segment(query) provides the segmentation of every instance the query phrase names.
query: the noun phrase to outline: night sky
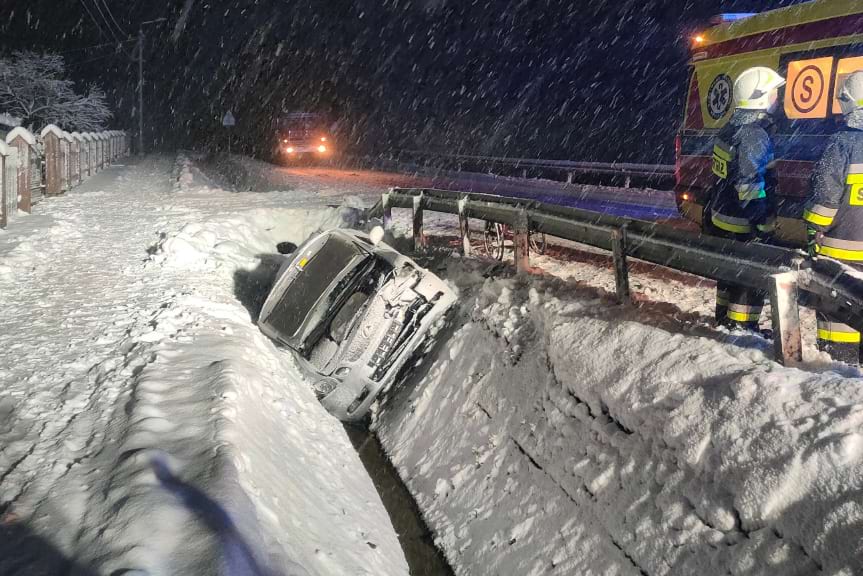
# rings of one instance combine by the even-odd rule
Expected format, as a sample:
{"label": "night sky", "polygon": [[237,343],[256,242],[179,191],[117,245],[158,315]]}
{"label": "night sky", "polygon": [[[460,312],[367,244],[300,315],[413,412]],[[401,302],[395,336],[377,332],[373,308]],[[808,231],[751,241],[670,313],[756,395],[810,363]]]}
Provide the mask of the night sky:
{"label": "night sky", "polygon": [[644,1],[514,0],[487,1],[453,0],[208,0],[1,0],[7,16],[0,25],[0,53],[19,49],[64,52],[71,75],[80,83],[97,82],[108,92],[117,115],[113,127],[134,128],[136,68],[130,57],[135,44],[127,41],[142,21],[166,16],[168,23],[147,27],[146,72],[147,141],[162,147],[205,147],[219,141],[220,115],[230,107],[238,118],[237,136],[249,153],[270,148],[273,122],[281,110],[320,110],[339,120],[342,147],[356,152],[381,153],[398,148],[575,160],[671,162],[674,136],[682,111],[689,35],[719,12],[763,10],[799,1],[697,0]]}

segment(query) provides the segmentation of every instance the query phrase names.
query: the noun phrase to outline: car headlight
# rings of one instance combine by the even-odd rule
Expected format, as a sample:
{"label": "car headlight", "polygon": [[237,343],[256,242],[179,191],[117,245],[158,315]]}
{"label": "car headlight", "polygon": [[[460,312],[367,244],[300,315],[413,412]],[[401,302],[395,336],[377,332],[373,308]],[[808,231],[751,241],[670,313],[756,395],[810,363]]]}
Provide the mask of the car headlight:
{"label": "car headlight", "polygon": [[318,146],[318,152],[323,153],[324,153],[327,151],[327,147],[324,145],[322,144]]}

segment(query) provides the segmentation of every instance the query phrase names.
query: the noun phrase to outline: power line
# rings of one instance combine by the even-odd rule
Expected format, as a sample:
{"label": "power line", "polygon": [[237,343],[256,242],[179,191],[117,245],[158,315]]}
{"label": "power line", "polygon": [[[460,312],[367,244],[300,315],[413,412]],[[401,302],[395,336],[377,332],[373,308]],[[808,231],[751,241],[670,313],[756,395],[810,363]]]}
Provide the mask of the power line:
{"label": "power line", "polygon": [[[105,47],[116,47],[118,43],[116,42],[107,42],[94,45],[78,48],[68,50],[55,53],[59,55],[62,55],[90,50]],[[126,39],[128,40],[121,41],[120,44],[125,44],[137,41],[134,39]]]}
{"label": "power line", "polygon": [[87,59],[75,62],[66,63],[67,68],[71,67],[75,67],[93,62],[110,58],[115,56],[115,54],[107,54]]}
{"label": "power line", "polygon": [[101,8],[98,0],[92,0],[97,12],[98,12],[101,17],[103,22],[106,24],[109,31],[114,39],[119,43],[120,39],[115,32]]}
{"label": "power line", "polygon": [[94,0],[98,3],[100,1],[101,2],[114,25],[124,38],[129,36],[118,23],[110,9],[108,5],[106,0],[98,0]]}
{"label": "power line", "polygon": [[108,38],[102,26],[95,17],[90,9],[84,0],[78,0],[84,8],[87,13],[92,21],[96,26],[101,36]]}

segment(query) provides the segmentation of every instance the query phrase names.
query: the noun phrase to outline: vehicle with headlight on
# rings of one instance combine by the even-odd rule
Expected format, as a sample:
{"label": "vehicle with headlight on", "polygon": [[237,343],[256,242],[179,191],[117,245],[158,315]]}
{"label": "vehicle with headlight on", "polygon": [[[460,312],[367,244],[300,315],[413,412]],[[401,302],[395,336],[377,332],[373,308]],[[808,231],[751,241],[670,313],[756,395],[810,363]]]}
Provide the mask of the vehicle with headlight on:
{"label": "vehicle with headlight on", "polygon": [[305,161],[318,161],[332,159],[334,151],[332,139],[324,114],[308,112],[293,112],[284,115],[280,120],[277,134],[278,138],[277,155],[284,161],[290,162]]}
{"label": "vehicle with headlight on", "polygon": [[402,370],[420,349],[428,344],[431,331],[456,300],[456,294],[438,277],[382,242],[373,242],[369,235],[352,230],[334,229],[313,236],[286,259],[263,307],[258,322],[260,328],[268,336],[291,349],[306,372],[311,375],[315,391],[324,407],[341,420],[356,421],[364,418],[378,395],[393,384]]}

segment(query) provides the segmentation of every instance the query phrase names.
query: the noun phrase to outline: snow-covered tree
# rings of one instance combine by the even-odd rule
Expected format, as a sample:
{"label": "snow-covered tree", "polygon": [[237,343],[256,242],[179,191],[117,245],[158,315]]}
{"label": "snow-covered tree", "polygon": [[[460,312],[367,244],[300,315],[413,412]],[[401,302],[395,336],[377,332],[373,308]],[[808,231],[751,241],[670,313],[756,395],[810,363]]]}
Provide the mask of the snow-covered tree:
{"label": "snow-covered tree", "polygon": [[18,51],[8,57],[0,58],[0,111],[22,119],[24,126],[38,128],[48,124],[55,124],[68,131],[99,131],[104,129],[112,114],[107,105],[104,90],[92,84],[84,95],[76,93],[74,82],[67,78],[63,57],[53,54],[42,54],[26,51]]}

